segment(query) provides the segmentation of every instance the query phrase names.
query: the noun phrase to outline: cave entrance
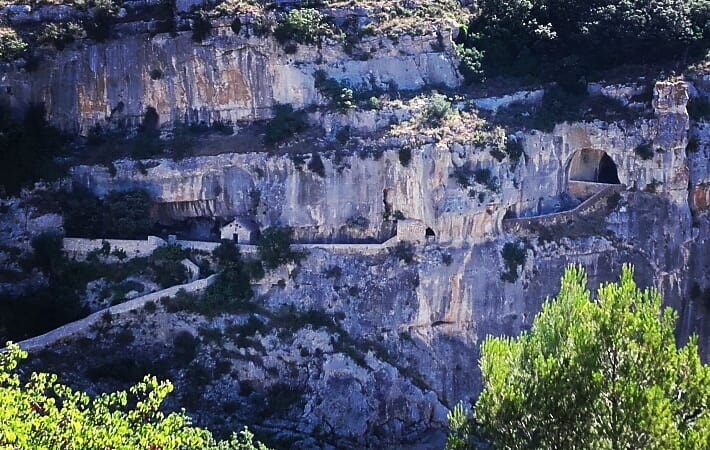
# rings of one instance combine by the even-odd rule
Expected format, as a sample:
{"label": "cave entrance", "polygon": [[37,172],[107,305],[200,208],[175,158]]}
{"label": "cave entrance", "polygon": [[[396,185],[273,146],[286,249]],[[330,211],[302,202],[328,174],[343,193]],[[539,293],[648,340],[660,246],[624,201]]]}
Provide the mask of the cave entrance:
{"label": "cave entrance", "polygon": [[425,231],[425,239],[432,239],[436,237],[436,235],[432,228],[428,227],[427,227]]}
{"label": "cave entrance", "polygon": [[582,149],[574,154],[570,160],[567,170],[567,191],[579,200],[584,200],[590,197],[604,188],[604,185],[615,184],[620,184],[617,168],[616,164],[606,152],[594,149]]}
{"label": "cave entrance", "polygon": [[604,151],[592,149],[584,149],[575,153],[571,159],[568,168],[568,180],[571,182],[585,182],[609,184],[620,184],[618,176],[617,166],[609,155]]}

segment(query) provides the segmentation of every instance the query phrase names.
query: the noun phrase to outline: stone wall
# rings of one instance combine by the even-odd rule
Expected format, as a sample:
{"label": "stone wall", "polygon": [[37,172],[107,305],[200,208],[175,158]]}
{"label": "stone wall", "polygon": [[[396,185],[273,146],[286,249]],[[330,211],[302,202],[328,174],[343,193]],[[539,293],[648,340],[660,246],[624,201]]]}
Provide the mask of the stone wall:
{"label": "stone wall", "polygon": [[158,237],[150,236],[145,240],[96,239],[76,238],[63,238],[63,248],[69,258],[83,259],[91,252],[101,249],[105,241],[109,244],[111,251],[117,250],[121,250],[125,251],[127,259],[149,256],[159,247],[166,244],[164,240]]}
{"label": "stone wall", "polygon": [[571,210],[563,212],[532,217],[504,219],[502,222],[503,228],[507,233],[522,234],[530,231],[535,232],[535,227],[539,226],[548,227],[567,223],[578,218],[595,213],[606,206],[607,199],[614,194],[624,190],[626,186],[620,185],[601,185],[605,187],[600,190],[597,189],[596,193]]}
{"label": "stone wall", "polygon": [[134,299],[96,312],[80,320],[62,326],[42,335],[19,342],[19,346],[24,350],[32,352],[40,351],[44,348],[71,338],[90,333],[104,321],[104,317],[108,314],[113,318],[126,314],[144,307],[147,302],[159,302],[162,298],[175,296],[179,290],[183,290],[188,293],[198,293],[203,291],[216,280],[216,274],[190,283],[175,286],[139,297]]}
{"label": "stone wall", "polygon": [[576,197],[580,199],[587,199],[597,193],[609,186],[608,184],[582,181],[568,181],[568,187],[569,193]]}

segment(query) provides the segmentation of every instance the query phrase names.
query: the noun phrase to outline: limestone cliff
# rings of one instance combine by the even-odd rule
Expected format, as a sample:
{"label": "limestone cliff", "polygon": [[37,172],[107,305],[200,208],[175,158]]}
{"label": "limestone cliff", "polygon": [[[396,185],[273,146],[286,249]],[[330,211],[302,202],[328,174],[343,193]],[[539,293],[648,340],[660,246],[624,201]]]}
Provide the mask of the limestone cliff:
{"label": "limestone cliff", "polygon": [[[126,20],[118,39],[97,44],[83,39],[65,50],[46,54],[47,62],[30,74],[17,63],[4,65],[0,74],[0,100],[22,108],[33,102],[45,102],[50,122],[67,131],[85,135],[95,125],[132,132],[152,107],[158,116],[153,126],[168,136],[173,123],[232,122],[237,128],[224,145],[209,137],[197,139],[199,157],[112,161],[110,165],[79,165],[71,169],[71,180],[99,194],[138,187],[148,191],[156,203],[153,213],[159,222],[187,219],[246,220],[262,229],[273,225],[292,226],[298,242],[341,242],[344,247],[311,250],[304,261],[268,273],[256,286],[252,310],[207,317],[179,310],[168,301],[115,319],[44,351],[32,363],[55,372],[91,392],[121,386],[143,371],[171,378],[176,385],[175,407],[185,407],[197,423],[226,433],[246,424],[284,448],[379,448],[403,445],[424,448],[441,445],[447,410],[462,399],[474,399],[481,388],[478,360],[479,344],[489,335],[515,335],[528,328],[547,297],[554,295],[566,264],[583,264],[593,287],[616,277],[623,263],[634,263],[640,286],[656,286],[680,316],[679,337],[698,331],[704,358],[710,357],[708,250],[710,231],[710,134],[705,120],[690,119],[687,110],[688,98],[708,95],[708,80],[654,82],[645,101],[647,80],[620,85],[588,84],[589,97],[598,103],[573,119],[553,117],[554,127],[527,126],[549,87],[491,98],[451,91],[460,85],[453,24],[397,36],[376,32],[360,39],[367,57],[347,55],[340,41],[325,39],[319,45],[299,45],[288,50],[272,36],[255,37],[252,22],[236,28],[227,18],[217,18],[209,37],[197,44],[187,31],[147,34],[152,26]],[[264,149],[261,137],[244,132],[256,122],[270,118],[277,103],[306,109],[309,131],[296,136],[296,145]],[[37,230],[59,227],[59,216],[30,217],[33,206],[16,201],[2,213],[4,241],[27,239]],[[315,84],[318,70],[356,90],[382,94],[371,108],[336,111]],[[358,253],[358,244],[385,241],[395,233],[415,245],[411,261],[387,248]],[[437,88],[451,95],[439,117],[429,109],[435,98],[426,90]],[[176,335],[192,334],[194,347],[188,358],[176,343]],[[516,261],[507,261],[500,250],[511,244],[521,253]],[[38,21],[20,10],[11,20]],[[310,164],[322,158],[323,171]],[[620,115],[604,115],[613,106]]]}
{"label": "limestone cliff", "polygon": [[212,37],[197,46],[188,33],[150,35],[140,34],[98,44],[86,44],[46,56],[49,60],[30,74],[16,65],[8,66],[0,79],[0,99],[21,108],[32,102],[45,104],[50,122],[65,130],[86,134],[93,125],[140,125],[147,108],[154,108],[159,117],[159,125],[171,125],[175,122],[250,121],[269,118],[273,104],[293,104],[297,109],[325,102],[314,86],[314,73],[319,69],[355,88],[390,90],[418,90],[428,85],[453,87],[459,83],[449,30],[444,30],[443,47],[439,50],[437,36],[404,36],[396,43],[384,36],[365,37],[363,45],[373,49],[367,60],[356,60],[343,53],[340,42],[325,42],[320,48],[302,45],[291,55],[272,37],[248,37],[246,28],[236,35],[227,23],[216,23]]}

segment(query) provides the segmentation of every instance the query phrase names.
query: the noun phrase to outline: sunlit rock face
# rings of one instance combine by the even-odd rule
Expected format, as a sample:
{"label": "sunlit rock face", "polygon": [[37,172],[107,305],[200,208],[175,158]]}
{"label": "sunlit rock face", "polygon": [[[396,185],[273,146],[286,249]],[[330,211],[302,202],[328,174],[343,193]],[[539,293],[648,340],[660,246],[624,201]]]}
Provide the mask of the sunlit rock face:
{"label": "sunlit rock face", "polygon": [[432,45],[438,42],[436,36],[404,37],[396,44],[382,36],[366,38],[363,43],[375,50],[367,61],[355,60],[343,53],[342,44],[327,41],[321,47],[299,46],[296,54],[286,54],[282,46],[272,37],[247,38],[244,33],[236,36],[229,26],[222,25],[215,28],[212,36],[199,45],[192,41],[191,33],[161,34],[151,38],[142,33],[103,43],[82,46],[49,55],[50,60],[31,73],[13,67],[2,75],[0,97],[21,108],[31,102],[45,103],[50,122],[65,130],[86,134],[93,125],[119,124],[139,126],[147,109],[154,108],[158,115],[158,125],[170,125],[174,122],[250,121],[269,118],[274,104],[291,104],[298,109],[324,101],[314,86],[314,73],[319,69],[354,88],[416,90],[428,85],[454,87],[460,83],[450,39],[444,39],[436,52]]}
{"label": "sunlit rock face", "polygon": [[[130,161],[115,162],[116,174],[101,166],[74,167],[72,180],[102,195],[112,190],[145,188],[157,203],[154,213],[159,220],[199,218],[246,218],[262,228],[274,225],[292,226],[301,241],[351,243],[348,253],[313,249],[299,267],[280,268],[254,287],[258,304],[273,314],[287,307],[326,312],[343,330],[307,325],[288,335],[269,328],[251,336],[250,345],[205,343],[195,365],[210,370],[227,360],[231,371],[204,382],[203,373],[176,365],[167,371],[181,397],[171,406],[185,406],[199,424],[230,431],[243,424],[286,435],[299,448],[379,448],[406,443],[426,448],[424,437],[434,432],[439,447],[448,409],[462,399],[474,399],[482,387],[478,362],[480,343],[489,335],[515,335],[529,328],[546,297],[555,295],[564,267],[572,262],[584,265],[592,288],[616,278],[623,263],[635,264],[638,284],[660,288],[666,303],[679,311],[679,337],[698,331],[705,359],[710,355],[708,255],[710,242],[710,134],[703,123],[693,125],[698,150],[686,156],[690,123],[686,110],[689,90],[684,82],[656,83],[651,116],[632,120],[559,123],[549,132],[528,130],[515,133],[525,152],[518,163],[497,160],[475,143],[428,142],[411,147],[411,161],[404,165],[397,154],[405,139],[375,136],[391,124],[409,119],[410,111],[353,111],[347,114],[310,114],[311,125],[328,135],[349,124],[365,145],[382,152],[375,157],[323,152],[324,176],[308,169],[309,155],[301,163],[289,156],[253,151],[149,162],[141,167]],[[353,87],[410,90],[440,85],[456,87],[460,82],[449,32],[443,38],[402,36],[397,45],[381,36],[363,38],[373,52],[368,60],[355,60],[344,53],[340,45],[300,46],[290,55],[274,39],[235,35],[227,25],[217,23],[212,37],[196,45],[188,33],[150,38],[138,34],[96,45],[79,46],[57,53],[33,74],[12,68],[2,74],[0,96],[18,107],[44,101],[51,122],[65,130],[86,134],[94,124],[139,126],[148,108],[156,110],[157,126],[167,130],[173,122],[252,121],[270,118],[274,105],[287,103],[299,108],[328,103],[315,87],[314,74],[319,69]],[[103,361],[132,351],[149,361],[169,359],[175,333],[186,329],[197,336],[200,326],[227,328],[227,320],[243,325],[248,316],[209,318],[181,314],[141,314],[126,320],[137,339],[129,348],[119,346],[109,330],[92,331],[94,354]],[[563,216],[524,233],[507,233],[502,225],[505,218],[537,216],[560,209],[560,199],[576,181],[599,183],[602,159],[624,187],[619,195],[606,197],[596,216]],[[407,264],[385,250],[377,255],[356,253],[359,243],[382,242],[395,232],[394,214],[421,224],[413,263]],[[61,344],[52,367],[89,389],[107,388],[113,381],[89,381],[86,373],[96,361],[75,362],[64,355],[87,353],[84,347]],[[507,242],[524,247],[526,257],[511,282],[501,279],[507,265],[500,251]],[[462,186],[455,173],[465,167],[489,171],[497,186]],[[270,391],[300,395],[282,411],[266,417],[262,408]],[[593,94],[624,98],[639,94],[638,87],[591,85]],[[472,103],[493,110],[518,99],[541,98],[542,90],[504,99],[478,99]],[[38,225],[25,221],[5,234],[13,237]],[[345,331],[355,349],[343,350]],[[645,159],[636,150],[643,145],[652,151]],[[23,222],[13,209],[12,222]]]}

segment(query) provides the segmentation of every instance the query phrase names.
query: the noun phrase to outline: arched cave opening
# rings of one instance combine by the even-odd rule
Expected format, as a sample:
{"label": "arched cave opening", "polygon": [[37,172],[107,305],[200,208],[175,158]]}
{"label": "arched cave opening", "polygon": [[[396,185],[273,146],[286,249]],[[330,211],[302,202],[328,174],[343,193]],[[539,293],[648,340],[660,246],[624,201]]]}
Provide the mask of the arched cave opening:
{"label": "arched cave opening", "polygon": [[142,124],[142,128],[147,131],[150,130],[158,130],[160,121],[159,119],[159,115],[154,107],[147,107],[143,119]]}
{"label": "arched cave opening", "polygon": [[585,182],[609,184],[620,184],[617,167],[612,158],[604,151],[593,149],[584,149],[575,153],[571,159],[568,168],[568,180],[571,182]]}
{"label": "arched cave opening", "polygon": [[428,227],[427,227],[425,231],[425,238],[434,238],[436,235],[432,228]]}
{"label": "arched cave opening", "polygon": [[620,181],[618,177],[617,167],[613,160],[605,152],[599,163],[598,174],[598,182],[608,184],[620,184]]}

